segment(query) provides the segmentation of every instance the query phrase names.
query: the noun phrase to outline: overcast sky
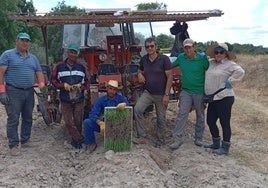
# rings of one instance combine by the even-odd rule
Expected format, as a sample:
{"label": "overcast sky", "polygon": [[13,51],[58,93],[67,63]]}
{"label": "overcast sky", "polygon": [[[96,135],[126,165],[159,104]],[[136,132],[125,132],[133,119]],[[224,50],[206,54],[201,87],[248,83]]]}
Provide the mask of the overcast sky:
{"label": "overcast sky", "polygon": [[[256,46],[262,45],[264,47],[268,47],[268,0],[164,0],[156,2],[160,3],[162,2],[167,5],[167,11],[188,11],[209,10],[218,9],[223,11],[224,15],[220,17],[212,17],[202,21],[194,21],[188,22],[190,38],[198,42],[214,41],[244,44],[252,44]],[[132,10],[136,10],[135,4],[155,2],[157,0],[109,0],[111,1],[103,0],[65,0],[65,4],[71,6],[75,6],[79,8],[129,8]],[[33,0],[33,3],[38,13],[50,12],[51,8],[56,7],[59,1],[51,0]],[[153,22],[154,31],[154,35],[158,35],[161,33],[170,35],[169,28],[174,24],[171,22]],[[144,33],[145,37],[148,33]],[[137,32],[143,32],[135,30]]]}

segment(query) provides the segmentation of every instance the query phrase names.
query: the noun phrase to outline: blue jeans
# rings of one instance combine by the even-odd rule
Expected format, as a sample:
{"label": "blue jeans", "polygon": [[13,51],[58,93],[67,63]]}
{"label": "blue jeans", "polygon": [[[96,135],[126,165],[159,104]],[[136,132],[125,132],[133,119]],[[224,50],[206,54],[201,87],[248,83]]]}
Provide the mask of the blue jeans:
{"label": "blue jeans", "polygon": [[[19,142],[24,143],[25,143],[30,139],[33,119],[32,120],[32,116],[34,105],[34,92],[33,88],[25,89],[26,90],[20,89],[18,89],[11,86],[6,86],[7,94],[9,98],[9,103],[5,106],[7,115],[8,116],[7,121],[7,135],[9,147],[11,148],[19,144]],[[20,120],[20,116],[22,117],[21,126],[20,136],[19,138],[18,132],[18,128]]]}
{"label": "blue jeans", "polygon": [[204,105],[202,100],[203,96],[203,94],[191,94],[183,90],[182,90],[180,94],[179,103],[179,112],[177,117],[175,129],[173,131],[173,138],[176,142],[176,140],[180,140],[185,129],[189,114],[190,111],[192,107],[194,107],[196,114],[195,134],[195,139],[200,139],[202,140],[205,127],[204,120]]}
{"label": "blue jeans", "polygon": [[94,131],[95,132],[100,132],[100,128],[95,121],[93,121],[90,119],[86,119],[83,121],[84,125],[84,144],[87,145],[92,144],[96,144],[95,137]]}
{"label": "blue jeans", "polygon": [[156,109],[157,125],[156,133],[157,135],[157,139],[162,142],[166,141],[165,140],[166,122],[166,114],[167,106],[163,105],[163,95],[154,95],[150,94],[147,90],[145,90],[140,97],[135,105],[134,110],[134,115],[136,123],[137,133],[137,137],[146,137],[145,127],[144,126],[144,113],[146,109],[146,108],[152,104],[154,104]]}

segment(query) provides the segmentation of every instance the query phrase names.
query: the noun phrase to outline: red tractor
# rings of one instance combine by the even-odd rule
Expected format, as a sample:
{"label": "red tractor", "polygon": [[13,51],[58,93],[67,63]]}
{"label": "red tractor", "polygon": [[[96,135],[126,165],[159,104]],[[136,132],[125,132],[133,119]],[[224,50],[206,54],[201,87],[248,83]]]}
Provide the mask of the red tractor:
{"label": "red tractor", "polygon": [[[46,52],[48,54],[47,26],[58,24],[64,25],[63,42],[63,50],[70,44],[74,44],[80,47],[80,53],[87,66],[91,76],[91,86],[89,100],[87,106],[93,105],[100,92],[105,91],[105,83],[111,79],[117,80],[124,87],[121,91],[128,99],[133,106],[142,90],[142,85],[140,85],[137,79],[137,72],[139,65],[139,61],[142,54],[142,47],[135,35],[134,30],[134,23],[146,23],[166,21],[176,21],[170,31],[175,36],[175,40],[171,55],[176,56],[181,50],[182,43],[184,39],[189,37],[187,30],[187,21],[203,20],[212,17],[217,17],[223,14],[220,10],[180,12],[154,11],[130,11],[130,9],[102,9],[100,10],[89,10],[83,15],[54,15],[51,13],[41,16],[30,15],[26,16],[20,15],[16,15],[10,16],[11,19],[35,25],[40,26],[43,34]],[[60,115],[60,104],[58,104],[57,92],[48,91],[44,99],[39,101],[41,106],[40,110],[48,126],[53,122],[59,121]],[[181,74],[179,69],[173,69],[174,79],[172,89],[172,93],[170,97],[173,99],[178,99],[180,88],[180,78]],[[48,55],[46,57],[46,63],[48,66]],[[147,24],[149,25],[152,32],[151,24]],[[49,91],[52,88],[48,87]],[[44,72],[47,73],[46,69]]]}

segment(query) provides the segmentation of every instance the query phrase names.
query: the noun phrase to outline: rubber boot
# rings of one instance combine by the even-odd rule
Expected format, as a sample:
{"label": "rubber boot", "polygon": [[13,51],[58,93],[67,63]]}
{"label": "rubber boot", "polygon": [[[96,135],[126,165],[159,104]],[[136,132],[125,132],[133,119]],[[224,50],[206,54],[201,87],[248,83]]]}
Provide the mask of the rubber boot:
{"label": "rubber boot", "polygon": [[217,154],[220,155],[228,155],[229,154],[229,150],[231,143],[229,142],[222,141],[222,146],[218,149],[212,151],[212,152]]}
{"label": "rubber boot", "polygon": [[204,148],[210,148],[216,150],[214,149],[219,149],[220,147],[220,143],[221,137],[215,138],[212,137],[213,144],[212,142],[212,144],[208,144],[204,145]]}

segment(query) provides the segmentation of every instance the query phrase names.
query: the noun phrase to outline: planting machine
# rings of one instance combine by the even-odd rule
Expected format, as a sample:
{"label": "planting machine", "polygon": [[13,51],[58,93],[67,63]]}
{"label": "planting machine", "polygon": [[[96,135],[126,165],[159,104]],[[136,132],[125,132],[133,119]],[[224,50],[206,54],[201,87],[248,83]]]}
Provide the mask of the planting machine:
{"label": "planting machine", "polygon": [[[40,26],[43,34],[46,54],[48,54],[47,27],[49,25],[54,25],[58,24],[63,25],[63,39],[62,48],[66,49],[69,44],[74,44],[80,47],[80,54],[87,66],[91,76],[91,89],[87,92],[90,94],[88,98],[87,106],[93,105],[100,92],[105,91],[105,85],[109,79],[117,80],[123,88],[121,91],[128,99],[131,105],[134,105],[143,87],[138,81],[137,77],[137,73],[140,57],[144,54],[141,39],[136,36],[135,30],[135,26],[142,23],[147,23],[152,36],[152,31],[151,22],[173,21],[173,25],[170,29],[171,34],[175,35],[174,45],[171,52],[171,56],[177,56],[182,50],[182,43],[184,39],[189,37],[187,30],[188,26],[186,22],[206,19],[210,17],[218,17],[224,14],[219,10],[180,12],[154,11],[132,11],[129,9],[88,9],[84,15],[54,15],[52,12],[45,15],[14,15],[10,16],[11,19],[24,22],[30,25]],[[57,92],[51,92],[51,86],[48,86],[48,96],[44,96],[39,101],[40,110],[44,118],[45,122],[49,125],[53,122],[59,121],[60,115],[60,106]],[[181,74],[179,69],[173,69],[174,79],[171,96],[172,99],[177,99],[180,91],[180,78]],[[48,55],[46,55],[46,65],[43,65],[44,69],[44,73],[48,75]]]}

